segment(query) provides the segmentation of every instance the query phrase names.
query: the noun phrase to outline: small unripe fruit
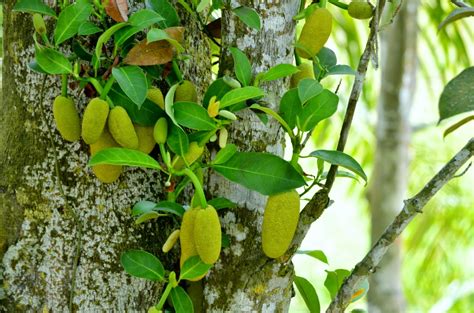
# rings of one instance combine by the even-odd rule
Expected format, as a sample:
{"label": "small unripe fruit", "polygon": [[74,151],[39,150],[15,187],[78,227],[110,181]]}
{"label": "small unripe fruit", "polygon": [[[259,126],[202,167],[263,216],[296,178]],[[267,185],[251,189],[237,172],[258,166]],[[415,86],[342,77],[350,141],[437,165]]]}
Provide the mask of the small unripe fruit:
{"label": "small unripe fruit", "polygon": [[224,83],[225,83],[230,87],[234,89],[238,88],[242,87],[241,86],[240,82],[233,78],[226,75],[223,78]]}
{"label": "small unripe fruit", "polygon": [[185,153],[183,157],[179,156],[176,157],[174,162],[173,168],[176,170],[181,170],[186,167],[186,164],[189,165],[193,164],[202,154],[204,150],[204,147],[199,146],[197,142],[191,142],[187,153]]}
{"label": "small unripe fruit", "polygon": [[198,209],[195,220],[194,233],[195,247],[202,261],[207,264],[213,264],[218,260],[221,249],[221,227],[218,215],[214,207],[209,205],[204,209]]}
{"label": "small unripe fruit", "polygon": [[160,89],[156,88],[149,88],[147,92],[147,98],[151,101],[156,104],[163,110],[165,110],[165,106],[164,99],[163,95]]}
{"label": "small unripe fruit", "polygon": [[303,58],[312,59],[321,49],[325,44],[329,38],[332,28],[332,16],[330,12],[325,8],[319,8],[314,11],[306,20],[305,24],[301,32],[298,42],[299,45],[305,48],[305,50],[301,49],[297,47],[296,51],[299,56]]}
{"label": "small unripe fruit", "polygon": [[181,224],[180,232],[179,236],[180,240],[181,249],[180,266],[182,267],[184,263],[189,257],[193,256],[198,255],[195,244],[194,235],[195,220],[197,215],[198,209],[190,209],[184,213]]}
{"label": "small unripe fruit", "polygon": [[180,231],[179,229],[172,232],[167,239],[162,248],[162,251],[165,253],[169,252],[173,247],[179,238],[180,236]]}
{"label": "small unripe fruit", "polygon": [[237,116],[233,113],[229,111],[225,110],[220,110],[218,113],[218,115],[230,120],[234,121],[237,120]]}
{"label": "small unripe fruit", "polygon": [[156,143],[161,144],[162,144],[166,143],[168,130],[168,123],[166,119],[167,118],[161,117],[163,118],[159,118],[154,127],[153,134],[154,139]]}
{"label": "small unripe fruit", "polygon": [[228,132],[226,128],[221,128],[219,134],[219,139],[218,143],[220,148],[222,149],[226,147],[228,136]]}
{"label": "small unripe fruit", "polygon": [[[111,183],[117,180],[120,175],[122,171],[122,166],[118,165],[101,164],[92,166],[92,170],[96,176],[101,182],[106,183]],[[119,146],[115,141],[107,129],[105,129],[99,138],[95,143],[90,145],[90,152],[92,156],[98,152],[104,149]]]}
{"label": "small unripe fruit", "polygon": [[33,22],[34,28],[37,33],[41,35],[44,35],[46,32],[46,28],[42,15],[41,15],[37,13],[33,14]]}
{"label": "small unripe fruit", "polygon": [[189,81],[185,80],[176,88],[174,102],[184,101],[197,102],[197,92],[194,85]]}
{"label": "small unripe fruit", "polygon": [[119,144],[123,147],[131,149],[137,149],[139,145],[138,138],[136,133],[132,122],[126,110],[122,107],[116,105],[110,112],[108,120],[108,127],[110,132],[115,140]]}
{"label": "small unripe fruit", "polygon": [[79,116],[73,101],[72,99],[61,96],[55,98],[53,105],[53,114],[56,125],[56,127],[63,138],[68,141],[73,142],[79,140],[81,132],[81,124]]}
{"label": "small unripe fruit", "polygon": [[315,78],[314,74],[313,67],[310,63],[302,63],[297,67],[301,70],[291,76],[290,88],[297,88],[299,82],[304,79],[309,78],[313,79]]}
{"label": "small unripe fruit", "polygon": [[216,101],[216,96],[213,96],[210,100],[208,107],[208,115],[213,118],[214,117],[218,116],[220,103],[219,101]]}
{"label": "small unripe fruit", "polygon": [[300,204],[300,199],[296,190],[286,192],[269,196],[267,202],[264,213],[262,229],[262,245],[264,253],[271,258],[277,258],[283,255],[287,250],[293,238],[298,223]]}
{"label": "small unripe fruit", "polygon": [[109,112],[109,106],[107,102],[99,98],[93,98],[89,103],[86,108],[84,112],[82,123],[82,137],[84,141],[88,144],[93,144],[98,140],[102,133],[104,129],[107,119]]}
{"label": "small unripe fruit", "polygon": [[149,154],[153,149],[156,144],[153,134],[154,128],[152,127],[142,126],[138,125],[134,125],[134,128],[137,135],[139,144],[138,149],[140,151],[144,153]]}
{"label": "small unripe fruit", "polygon": [[351,2],[348,7],[348,12],[350,16],[356,19],[368,19],[372,17],[373,15],[373,6],[368,2],[364,0],[361,0],[357,1],[357,0]]}

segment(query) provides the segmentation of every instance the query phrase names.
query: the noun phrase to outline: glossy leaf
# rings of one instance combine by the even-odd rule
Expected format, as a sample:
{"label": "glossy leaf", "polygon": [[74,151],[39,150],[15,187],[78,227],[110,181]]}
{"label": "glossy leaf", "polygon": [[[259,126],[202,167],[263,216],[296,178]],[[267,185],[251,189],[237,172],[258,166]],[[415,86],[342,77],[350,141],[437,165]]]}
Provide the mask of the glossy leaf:
{"label": "glossy leaf", "polygon": [[83,23],[87,21],[93,9],[91,4],[86,0],[80,0],[75,3],[68,6],[60,13],[55,29],[54,34],[54,40],[56,46],[77,34],[79,28]]}
{"label": "glossy leaf", "polygon": [[107,15],[111,17],[114,21],[119,22],[126,22],[128,19],[128,4],[126,0],[103,0],[102,3],[104,5]]}
{"label": "glossy leaf", "polygon": [[165,19],[157,23],[163,28],[177,26],[180,24],[180,20],[176,11],[173,5],[169,1],[165,0],[147,0],[147,6],[155,11],[161,15]]}
{"label": "glossy leaf", "polygon": [[171,301],[173,305],[174,309],[176,313],[194,313],[194,309],[192,300],[186,292],[181,286],[177,286],[171,290],[170,295]]}
{"label": "glossy leaf", "polygon": [[208,271],[212,266],[201,261],[200,257],[196,255],[189,258],[185,261],[182,267],[179,280],[188,280],[196,278],[201,276],[207,273]]}
{"label": "glossy leaf", "polygon": [[160,215],[156,212],[153,211],[149,212],[144,213],[137,217],[136,221],[135,219],[135,224],[137,224],[137,225],[148,221],[153,219],[157,219]]}
{"label": "glossy leaf", "polygon": [[121,88],[128,97],[140,108],[146,98],[147,94],[147,88],[148,84],[144,73],[142,69],[137,66],[123,66],[125,67],[113,68],[112,70],[112,74],[115,79],[118,83]]}
{"label": "glossy leaf", "polygon": [[68,59],[61,53],[51,48],[42,47],[42,48],[36,50],[36,61],[39,67],[44,71],[50,74],[67,74],[72,73],[72,66]]}
{"label": "glossy leaf", "polygon": [[233,57],[234,63],[234,71],[238,80],[242,83],[243,86],[248,86],[251,82],[252,79],[251,66],[250,62],[244,52],[235,47],[230,47],[229,49]]}
{"label": "glossy leaf", "polygon": [[301,103],[304,104],[309,100],[323,92],[323,88],[321,84],[317,81],[313,79],[308,78],[300,81],[297,88],[298,88],[298,93]]}
{"label": "glossy leaf", "polygon": [[440,121],[458,114],[474,110],[474,67],[470,67],[463,71],[446,85],[441,95],[439,102],[439,109]]}
{"label": "glossy leaf", "polygon": [[319,250],[299,250],[298,249],[297,254],[304,254],[312,257],[324,263],[329,264],[328,261],[327,257],[323,251]]}
{"label": "glossy leaf", "polygon": [[261,27],[260,17],[257,12],[253,9],[245,6],[241,6],[232,10],[238,16],[241,21],[249,27],[254,29],[258,31]]}
{"label": "glossy leaf", "polygon": [[212,130],[216,129],[216,124],[212,118],[210,118],[206,109],[196,103],[190,102],[177,102],[173,104],[174,111],[174,115],[177,122],[181,125],[191,129],[200,130]]}
{"label": "glossy leaf", "polygon": [[356,73],[357,72],[350,67],[351,66],[345,65],[336,65],[328,69],[327,75],[355,75]]}
{"label": "glossy leaf", "polygon": [[128,53],[124,61],[125,64],[143,66],[148,66],[165,64],[173,60],[174,53],[173,49],[170,43],[166,41],[157,41],[148,43],[146,39],[137,43]]}
{"label": "glossy leaf", "polygon": [[216,99],[219,100],[228,92],[233,89],[228,84],[224,82],[223,78],[219,78],[211,83],[206,92],[203,99],[203,104],[206,109],[208,105],[210,100],[213,96],[216,96]]}
{"label": "glossy leaf", "polygon": [[275,155],[263,153],[251,152],[237,152],[225,163],[211,165],[215,170],[229,180],[266,195],[274,194],[303,186],[305,182],[303,178],[294,168],[290,163]]}
{"label": "glossy leaf", "polygon": [[126,272],[131,275],[140,278],[142,278],[154,281],[163,281],[164,276],[165,272],[163,266],[157,257],[145,251],[141,250],[128,250],[122,254],[120,261]]}
{"label": "glossy leaf", "polygon": [[178,52],[182,52],[184,51],[184,47],[178,42],[178,40],[171,38],[168,33],[164,30],[156,28],[154,28],[147,32],[147,43],[149,43],[157,41],[164,40],[171,44]]}
{"label": "glossy leaf", "polygon": [[299,276],[295,276],[294,281],[295,284],[305,303],[307,307],[311,313],[320,313],[320,304],[318,296],[314,287],[308,280],[304,278]]}
{"label": "glossy leaf", "polygon": [[[324,47],[318,52],[317,57],[317,59],[320,65],[325,68],[329,68],[335,66],[337,63],[337,58],[335,52],[330,49],[326,47]],[[316,65],[315,68],[317,67]]]}
{"label": "glossy leaf", "polygon": [[343,152],[332,150],[317,150],[310,153],[310,156],[312,156],[334,165],[337,165],[345,168],[353,172],[361,177],[367,182],[367,177],[363,169],[355,159],[348,155]]}
{"label": "glossy leaf", "polygon": [[289,90],[285,93],[281,99],[279,108],[280,112],[280,116],[285,120],[291,129],[296,128],[296,123],[297,117],[303,108],[299,97],[297,87]]}
{"label": "glossy leaf", "polygon": [[262,82],[275,80],[288,76],[292,75],[300,71],[297,67],[291,64],[279,64],[269,69],[267,72],[260,74],[259,79]]}
{"label": "glossy leaf", "polygon": [[260,88],[251,86],[241,87],[243,88],[234,89],[225,94],[222,98],[220,102],[220,109],[230,106],[237,103],[256,98],[264,97],[264,92]]}
{"label": "glossy leaf", "polygon": [[461,7],[463,8],[458,8],[453,11],[442,21],[438,27],[438,30],[440,30],[446,26],[447,25],[457,20],[468,17],[474,16],[474,8],[472,7]]}
{"label": "glossy leaf", "polygon": [[173,124],[169,125],[169,131],[167,141],[167,143],[171,151],[178,155],[182,156],[188,151],[189,145],[189,140],[185,132],[179,127]]}
{"label": "glossy leaf", "polygon": [[298,113],[297,120],[297,124],[299,128],[303,131],[309,131],[315,127],[319,122],[333,115],[337,110],[339,99],[337,95],[326,89],[321,92],[321,93],[314,97],[310,99],[300,112]]}
{"label": "glossy leaf", "polygon": [[158,203],[153,202],[144,200],[144,201],[137,202],[134,206],[132,210],[132,216],[138,216],[146,213],[153,212],[159,212],[168,213],[176,215],[180,217],[184,214],[185,210],[182,206],[174,202],[167,201],[163,201]]}
{"label": "glossy leaf", "polygon": [[98,152],[93,156],[91,158],[88,165],[91,166],[102,164],[119,165],[148,168],[160,170],[161,168],[158,162],[153,158],[147,154],[140,151],[124,148],[113,147],[104,149]]}
{"label": "glossy leaf", "polygon": [[115,41],[116,45],[122,45],[131,37],[137,33],[163,20],[163,18],[159,14],[152,10],[146,9],[138,11],[131,16],[129,20],[130,27],[123,28],[115,34]]}
{"label": "glossy leaf", "polygon": [[102,29],[98,27],[98,26],[91,22],[85,22],[79,26],[78,33],[78,35],[82,35],[83,36],[87,35],[91,35],[102,31]]}
{"label": "glossy leaf", "polygon": [[56,14],[52,8],[51,8],[47,5],[41,0],[18,0],[13,8],[13,11],[16,11],[30,13],[38,13],[43,15],[56,16]]}
{"label": "glossy leaf", "polygon": [[474,120],[474,115],[471,115],[450,126],[451,127],[447,128],[443,134],[443,138],[469,122]]}
{"label": "glossy leaf", "polygon": [[350,276],[350,271],[343,269],[338,269],[334,271],[326,271],[327,275],[326,279],[324,283],[325,286],[328,290],[331,296],[331,299],[334,299],[337,293],[337,292],[342,285],[346,277]]}
{"label": "glossy leaf", "polygon": [[219,198],[215,198],[208,201],[208,204],[213,206],[216,210],[227,208],[236,208],[237,206],[237,204],[226,198],[220,197]]}
{"label": "glossy leaf", "polygon": [[212,162],[212,164],[219,164],[224,163],[227,161],[238,151],[236,145],[232,144],[227,144],[223,149],[219,150],[214,159]]}
{"label": "glossy leaf", "polygon": [[102,52],[103,45],[111,38],[113,34],[119,30],[128,25],[125,23],[119,23],[114,25],[108,29],[102,34],[100,36],[97,41],[95,51],[95,55],[97,62],[94,64],[94,68],[97,70],[100,65],[100,59]]}

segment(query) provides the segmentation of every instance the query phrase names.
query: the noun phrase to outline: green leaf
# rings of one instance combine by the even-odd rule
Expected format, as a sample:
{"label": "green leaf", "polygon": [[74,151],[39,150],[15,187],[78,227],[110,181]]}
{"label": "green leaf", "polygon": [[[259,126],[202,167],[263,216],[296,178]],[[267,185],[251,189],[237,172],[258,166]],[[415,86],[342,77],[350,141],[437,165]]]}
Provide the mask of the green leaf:
{"label": "green leaf", "polygon": [[327,75],[355,75],[356,73],[350,66],[346,65],[337,65],[330,67],[328,70]]}
{"label": "green leaf", "polygon": [[222,197],[217,197],[219,198],[215,198],[208,201],[208,204],[213,206],[216,210],[227,208],[236,208],[237,206],[237,204],[226,198]]}
{"label": "green leaf", "polygon": [[112,70],[112,74],[125,94],[137,105],[139,109],[145,100],[147,95],[147,86],[148,86],[145,74],[141,68],[137,66],[123,66],[125,67],[113,68]]}
{"label": "green leaf", "polygon": [[115,44],[119,46],[123,45],[128,39],[137,33],[163,20],[163,18],[159,14],[151,10],[146,9],[135,12],[130,18],[128,22],[130,26],[122,29],[116,32],[114,36]]}
{"label": "green leaf", "polygon": [[169,132],[167,140],[167,143],[171,151],[178,155],[182,156],[188,151],[189,147],[189,140],[185,132],[179,127],[173,124],[169,125]]}
{"label": "green leaf", "polygon": [[150,280],[155,281],[163,281],[164,276],[165,272],[163,266],[157,257],[145,251],[141,250],[128,250],[122,254],[121,259],[121,263],[127,273],[133,276]]}
{"label": "green leaf", "polygon": [[253,9],[245,6],[241,6],[232,10],[239,18],[241,21],[249,27],[259,31],[261,27],[260,17],[257,12]]}
{"label": "green leaf", "polygon": [[302,104],[300,100],[297,87],[289,90],[285,93],[281,99],[279,109],[280,116],[285,120],[291,129],[295,128],[296,124],[296,120],[298,115],[303,108]]}
{"label": "green leaf", "polygon": [[324,283],[325,286],[328,290],[331,296],[331,299],[334,299],[338,291],[342,285],[346,277],[350,276],[350,271],[343,269],[337,269],[334,271],[326,271],[327,275],[326,279]]}
{"label": "green leaf", "polygon": [[216,129],[216,124],[212,118],[209,115],[206,109],[196,103],[190,102],[177,102],[173,104],[174,110],[174,115],[177,122],[181,125],[191,129],[200,130],[212,130]]}
{"label": "green leaf", "polygon": [[472,7],[461,7],[463,8],[458,8],[453,11],[442,21],[438,27],[438,31],[445,27],[447,25],[457,20],[468,17],[473,16],[474,16],[474,8]]}
{"label": "green leaf", "polygon": [[176,286],[178,287],[173,288],[170,293],[171,301],[175,310],[176,313],[194,313],[194,309],[193,304],[191,299],[184,289],[180,286]]}
{"label": "green leaf", "polygon": [[302,277],[296,276],[295,277],[294,282],[305,303],[307,307],[311,313],[319,313],[320,311],[320,304],[318,296],[315,289],[311,283],[306,279]]}
{"label": "green leaf", "polygon": [[142,214],[135,220],[135,224],[140,224],[150,220],[158,218],[160,216],[157,212],[151,211],[152,212],[147,212]]}
{"label": "green leaf", "polygon": [[276,112],[269,108],[265,107],[263,107],[257,104],[253,104],[250,108],[252,109],[256,109],[266,113],[274,118],[282,125],[285,130],[289,135],[292,139],[294,136],[292,130],[282,117],[276,113]]}
{"label": "green leaf", "polygon": [[203,99],[203,104],[205,108],[207,108],[210,100],[213,96],[216,96],[216,100],[220,100],[226,93],[234,89],[228,85],[228,84],[224,82],[223,78],[219,78],[211,83],[206,92]]}
{"label": "green leaf", "polygon": [[153,158],[147,154],[140,151],[124,148],[113,147],[104,149],[96,153],[89,161],[88,165],[91,166],[102,164],[120,165],[138,167],[148,168],[152,169],[161,170],[159,163]]}
{"label": "green leaf", "polygon": [[154,208],[155,208],[157,204],[156,203],[151,201],[144,200],[136,203],[133,208],[131,214],[133,216],[138,216],[145,213],[152,212]]}
{"label": "green leaf", "polygon": [[292,75],[300,71],[296,66],[289,64],[279,64],[269,69],[267,72],[260,74],[259,80],[262,82],[275,80],[288,76]]}
{"label": "green leaf", "polygon": [[229,49],[233,57],[234,63],[234,69],[237,79],[241,82],[243,86],[247,86],[251,83],[252,77],[251,66],[250,62],[247,57],[242,51],[235,47],[230,47]]}
{"label": "green leaf", "polygon": [[270,195],[296,188],[305,184],[303,177],[297,172],[291,164],[275,155],[263,153],[251,152],[237,152],[225,163],[211,165],[215,170],[229,180],[266,195]]}
{"label": "green leaf", "polygon": [[[317,59],[320,65],[324,68],[330,68],[336,65],[337,63],[337,58],[335,53],[331,49],[324,47],[318,52],[317,57]],[[315,68],[317,67],[316,65]]]}
{"label": "green leaf", "polygon": [[138,216],[146,213],[153,212],[159,212],[170,213],[176,215],[180,217],[184,214],[185,210],[182,206],[174,202],[167,201],[163,201],[158,203],[153,202],[144,200],[144,201],[137,202],[134,206],[132,210],[132,216]]}
{"label": "green leaf", "polygon": [[39,73],[44,74],[48,74],[47,72],[40,67],[35,59],[28,63],[28,67],[32,70]]}
{"label": "green leaf", "polygon": [[165,97],[165,110],[167,115],[168,115],[175,125],[181,128],[177,122],[174,115],[174,108],[173,103],[174,105],[174,98],[175,92],[179,84],[175,84],[169,89]]}
{"label": "green leaf", "polygon": [[444,138],[449,134],[453,132],[462,126],[468,123],[469,122],[474,120],[474,115],[471,115],[450,126],[451,127],[447,128],[443,134],[443,138]]}
{"label": "green leaf", "polygon": [[458,114],[474,110],[474,67],[470,67],[463,71],[446,85],[441,95],[439,102],[439,107],[440,121]]}
{"label": "green leaf", "polygon": [[331,164],[340,166],[345,168],[353,172],[363,178],[367,183],[367,177],[365,173],[362,168],[357,161],[350,156],[342,152],[333,150],[317,150],[310,153],[310,156],[318,158],[323,160]]}
{"label": "green leaf", "polygon": [[231,90],[222,97],[220,105],[220,110],[231,105],[244,101],[255,98],[259,98],[264,96],[264,92],[260,88],[251,86],[249,86]]}
{"label": "green leaf", "polygon": [[78,31],[78,35],[82,35],[82,36],[94,34],[102,31],[102,29],[98,27],[98,26],[91,22],[85,22],[80,25]]}
{"label": "green leaf", "polygon": [[232,144],[227,144],[223,149],[219,150],[219,151],[212,162],[212,164],[220,164],[224,163],[230,159],[237,151],[237,149],[236,145]]}
{"label": "green leaf", "polygon": [[327,257],[323,251],[319,250],[299,250],[295,253],[300,254],[304,254],[312,257],[324,263],[329,264],[328,261]]}
{"label": "green leaf", "polygon": [[319,122],[333,115],[337,111],[337,107],[339,100],[338,96],[330,91],[325,89],[318,95],[310,99],[308,102],[299,113],[297,117],[297,123],[299,128],[303,131],[309,131],[315,127]]}
{"label": "green leaf", "polygon": [[196,9],[196,10],[199,14],[201,12],[209,5],[210,1],[211,0],[201,0],[198,5]]}
{"label": "green leaf", "polygon": [[147,0],[147,7],[151,8],[156,12],[160,14],[165,20],[158,23],[161,28],[165,28],[170,27],[177,26],[180,24],[180,20],[176,11],[172,4],[166,0]]}
{"label": "green leaf", "polygon": [[77,34],[79,28],[83,23],[87,21],[91,13],[93,8],[91,4],[86,0],[80,0],[75,3],[68,6],[60,13],[55,29],[54,34],[54,40],[56,46]]}
{"label": "green leaf", "polygon": [[182,52],[184,51],[184,47],[176,40],[171,38],[166,31],[156,28],[152,28],[154,29],[149,30],[147,34],[147,43],[150,43],[156,41],[165,40],[175,47],[178,52]]}
{"label": "green leaf", "polygon": [[103,45],[110,39],[113,34],[122,28],[128,25],[127,24],[127,23],[122,22],[114,25],[108,29],[98,38],[95,50],[96,63],[94,64],[94,68],[97,72],[97,70],[100,65],[100,59],[102,52]]}
{"label": "green leaf", "polygon": [[44,71],[50,74],[67,74],[72,73],[72,66],[68,59],[61,53],[51,48],[42,47],[42,48],[36,50],[36,61],[39,67]]}
{"label": "green leaf", "polygon": [[53,16],[57,16],[54,10],[48,6],[49,5],[44,4],[42,0],[19,0],[15,5],[12,11],[16,11],[30,13],[37,13],[45,15]]}
{"label": "green leaf", "polygon": [[207,273],[208,271],[212,266],[201,261],[200,257],[196,255],[189,258],[185,261],[182,267],[179,280],[188,280],[196,278],[203,275]]}
{"label": "green leaf", "polygon": [[304,104],[309,100],[323,92],[323,90],[324,90],[322,86],[319,82],[315,80],[310,78],[306,78],[306,79],[301,80],[298,85],[298,93],[301,103]]}

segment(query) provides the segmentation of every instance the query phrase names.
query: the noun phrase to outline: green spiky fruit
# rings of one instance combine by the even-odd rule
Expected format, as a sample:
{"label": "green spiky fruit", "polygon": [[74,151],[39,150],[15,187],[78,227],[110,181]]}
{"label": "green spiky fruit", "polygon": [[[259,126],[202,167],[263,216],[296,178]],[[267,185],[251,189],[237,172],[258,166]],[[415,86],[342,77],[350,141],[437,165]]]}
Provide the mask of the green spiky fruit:
{"label": "green spiky fruit", "polygon": [[159,118],[154,127],[153,134],[154,139],[156,143],[161,144],[162,144],[166,143],[168,130],[168,123],[166,118],[162,117],[163,118]]}
{"label": "green spiky fruit", "polygon": [[296,190],[286,192],[269,196],[267,202],[264,213],[262,229],[262,245],[264,253],[271,258],[277,258],[283,255],[287,250],[293,238],[298,223],[300,204],[300,199]]}
{"label": "green spiky fruit", "polygon": [[90,144],[94,144],[98,140],[102,133],[104,129],[107,119],[109,112],[109,106],[106,101],[99,98],[93,98],[89,103],[86,108],[84,112],[82,123],[82,137],[85,143]]}
{"label": "green spiky fruit", "polygon": [[297,88],[299,82],[304,79],[308,78],[313,79],[315,78],[312,64],[310,63],[302,63],[297,67],[301,70],[291,76],[290,87],[291,88]]}
{"label": "green spiky fruit", "polygon": [[[118,179],[122,171],[122,166],[118,165],[99,164],[99,165],[92,166],[92,170],[96,176],[101,182],[106,183],[112,183]],[[90,152],[92,156],[98,152],[104,149],[119,146],[115,141],[107,129],[104,130],[99,138],[95,143],[90,145]]]}
{"label": "green spiky fruit", "polygon": [[165,110],[165,106],[164,99],[163,95],[160,89],[154,87],[147,90],[147,98],[151,101],[156,104],[163,110]]}
{"label": "green spiky fruit", "polygon": [[187,153],[185,153],[183,157],[179,156],[175,157],[174,161],[173,162],[173,168],[176,170],[181,170],[185,168],[186,164],[190,165],[194,163],[202,154],[204,150],[204,147],[199,146],[197,142],[191,142]]}
{"label": "green spiky fruit", "polygon": [[355,0],[350,3],[348,7],[348,12],[350,16],[356,19],[368,19],[372,17],[373,15],[373,6],[368,2],[364,0],[358,0],[360,1]]}
{"label": "green spiky fruit", "polygon": [[136,133],[132,122],[126,110],[122,107],[116,105],[110,112],[108,120],[108,127],[110,132],[117,143],[123,147],[131,149],[137,149],[139,145],[138,138]]}
{"label": "green spiky fruit", "polygon": [[190,209],[185,212],[182,219],[179,237],[180,241],[181,250],[180,265],[182,267],[185,261],[192,256],[198,255],[195,244],[194,235],[195,220],[197,215],[198,209]]}
{"label": "green spiky fruit", "polygon": [[304,47],[304,49],[297,47],[296,51],[299,56],[303,58],[311,59],[318,53],[328,40],[332,29],[332,14],[325,8],[319,8],[312,12],[310,16],[307,18],[298,40],[298,45]]}
{"label": "green spiky fruit", "polygon": [[81,124],[79,116],[73,101],[72,99],[61,96],[55,98],[53,105],[53,114],[56,125],[56,127],[63,138],[68,141],[73,142],[79,140],[81,133]]}
{"label": "green spiky fruit", "polygon": [[156,144],[155,140],[154,139],[153,132],[154,128],[152,127],[142,126],[138,125],[134,125],[134,128],[137,135],[139,144],[138,146],[138,150],[147,154],[151,153],[151,152]]}
{"label": "green spiky fruit", "polygon": [[199,209],[196,215],[194,229],[194,237],[196,249],[202,261],[207,264],[213,264],[218,260],[221,249],[221,227],[218,215],[214,207],[209,205],[204,209]]}
{"label": "green spiky fruit", "polygon": [[197,92],[195,86],[190,81],[186,80],[185,80],[176,88],[174,102],[183,101],[197,102]]}

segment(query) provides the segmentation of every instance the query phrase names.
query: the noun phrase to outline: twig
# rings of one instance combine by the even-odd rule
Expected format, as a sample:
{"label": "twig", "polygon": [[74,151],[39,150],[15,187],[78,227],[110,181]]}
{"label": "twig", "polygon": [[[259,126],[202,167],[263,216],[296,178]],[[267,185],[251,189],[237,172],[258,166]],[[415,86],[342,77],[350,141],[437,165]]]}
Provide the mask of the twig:
{"label": "twig", "polygon": [[356,286],[369,276],[376,268],[391,245],[418,213],[421,213],[423,208],[438,191],[455,176],[456,172],[474,155],[474,138],[471,138],[469,142],[428,182],[418,194],[404,202],[404,206],[399,214],[389,226],[361,262],[356,265],[350,276],[346,279],[326,312],[332,313],[337,312],[344,312],[345,308],[349,305]]}
{"label": "twig", "polygon": [[462,1],[455,0],[451,0],[451,2],[455,5],[459,7],[469,7],[469,5],[468,5]]}

